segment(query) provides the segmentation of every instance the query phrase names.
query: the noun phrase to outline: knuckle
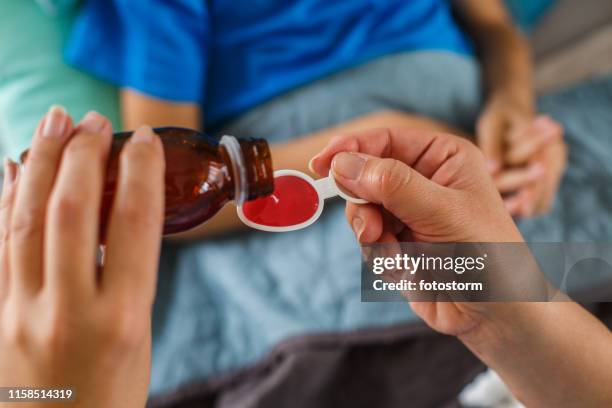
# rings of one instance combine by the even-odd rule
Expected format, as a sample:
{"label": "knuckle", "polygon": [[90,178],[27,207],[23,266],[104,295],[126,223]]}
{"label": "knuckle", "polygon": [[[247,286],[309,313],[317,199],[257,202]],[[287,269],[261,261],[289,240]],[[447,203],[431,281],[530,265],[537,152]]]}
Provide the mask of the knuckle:
{"label": "knuckle", "polygon": [[340,134],[332,137],[326,148],[331,150],[334,154],[343,151],[359,151],[359,143],[357,139],[354,135]]}
{"label": "knuckle", "polygon": [[449,135],[443,134],[441,135],[436,135],[433,141],[429,150],[431,151],[434,162],[439,163],[443,163],[449,158],[455,154],[460,150],[460,145],[458,141],[455,137]]}
{"label": "knuckle", "polygon": [[105,319],[99,328],[99,335],[111,349],[126,350],[130,350],[136,348],[143,343],[147,333],[146,319],[138,318],[137,313],[120,310],[116,313],[112,313],[112,318]]}
{"label": "knuckle", "polygon": [[44,217],[44,209],[35,207],[25,207],[15,212],[12,218],[10,226],[10,234],[17,240],[27,239],[37,235],[42,229],[42,221]]}
{"label": "knuckle", "polygon": [[67,192],[63,192],[53,197],[50,206],[50,215],[56,218],[57,222],[62,226],[69,225],[73,220],[83,218],[85,215],[84,203],[88,201],[88,195],[84,191],[75,190]]}
{"label": "knuckle", "polygon": [[0,212],[5,212],[9,210],[11,208],[12,204],[12,192],[6,193],[8,192],[3,192],[3,193],[0,198]]}
{"label": "knuckle", "polygon": [[386,159],[377,162],[372,172],[372,179],[379,187],[379,189],[383,197],[389,197],[394,195],[409,184],[411,177],[411,170],[408,168],[401,165],[399,161],[391,159]]}
{"label": "knuckle", "polygon": [[89,307],[82,294],[60,290],[58,291],[47,291],[43,293],[43,302],[39,305],[44,305],[44,309],[41,311],[42,317],[33,329],[33,336],[43,348],[51,352],[50,355],[60,356],[64,356],[79,345],[87,335],[91,319],[88,319],[87,311]]}
{"label": "knuckle", "polygon": [[25,168],[27,169],[29,163],[33,163],[50,162],[56,160],[57,154],[56,150],[46,145],[46,139],[40,140],[36,143],[33,146],[28,152],[27,157]]}
{"label": "knuckle", "polygon": [[3,341],[6,345],[18,347],[22,347],[27,344],[28,340],[29,331],[23,320],[17,316],[13,316],[2,323],[2,335]]}
{"label": "knuckle", "polygon": [[[152,203],[147,197],[153,197],[149,187],[141,184],[137,184],[129,190],[134,196],[120,201],[114,209],[114,216],[118,217],[125,226],[134,229],[146,229],[161,224],[161,212],[155,211],[149,206],[141,205],[142,200]],[[132,197],[139,197],[138,201]]]}
{"label": "knuckle", "polygon": [[66,319],[70,318],[63,313],[57,313],[47,320],[48,322],[41,332],[39,341],[43,344],[45,348],[53,353],[64,355],[65,352],[69,352],[73,347],[77,337],[71,324],[70,325]]}

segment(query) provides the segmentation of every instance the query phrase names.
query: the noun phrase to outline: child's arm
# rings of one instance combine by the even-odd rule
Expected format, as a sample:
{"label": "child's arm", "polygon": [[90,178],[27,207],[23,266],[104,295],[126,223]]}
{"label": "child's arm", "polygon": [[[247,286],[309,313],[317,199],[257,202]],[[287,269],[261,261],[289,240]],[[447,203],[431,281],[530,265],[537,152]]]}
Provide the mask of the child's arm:
{"label": "child's arm", "polygon": [[140,93],[130,89],[123,89],[120,94],[121,115],[124,129],[129,130],[133,130],[144,124],[154,127],[175,126],[197,129],[202,128],[201,119],[201,114],[199,106],[193,103],[183,103],[171,102]]}
{"label": "child's arm", "polygon": [[[562,128],[549,118],[541,117],[537,120],[532,74],[533,68],[529,45],[507,12],[502,0],[456,0],[457,10],[466,30],[473,40],[482,64],[487,95],[485,106],[477,124],[477,141],[487,159],[499,191],[505,195],[506,206],[513,215],[528,217],[548,211],[552,202],[565,166],[565,146],[562,139]],[[538,172],[543,173],[534,179],[533,175]]]}
{"label": "child's arm", "polygon": [[[444,124],[426,118],[395,111],[380,111],[356,118],[332,128],[324,129],[314,133],[302,136],[287,142],[271,145],[274,169],[294,169],[309,173],[308,163],[313,156],[325,147],[333,136],[340,134],[378,127],[409,127],[448,132],[459,134],[460,132]],[[125,128],[133,129],[143,124],[148,124],[154,127],[159,126],[175,125],[198,129],[202,127],[200,110],[198,106],[193,104],[181,104],[157,99],[129,90],[123,90],[121,97],[123,121]],[[198,227],[188,232],[176,235],[175,238],[197,238],[217,235],[235,230],[243,226],[237,216],[234,205],[229,205],[224,208],[211,220],[203,226]]]}

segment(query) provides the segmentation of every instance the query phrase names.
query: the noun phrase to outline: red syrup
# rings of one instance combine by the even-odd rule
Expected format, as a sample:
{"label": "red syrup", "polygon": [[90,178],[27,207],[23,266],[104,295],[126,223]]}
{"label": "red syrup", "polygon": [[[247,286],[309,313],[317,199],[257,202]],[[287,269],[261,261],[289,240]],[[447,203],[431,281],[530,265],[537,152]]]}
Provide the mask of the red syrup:
{"label": "red syrup", "polygon": [[318,193],[312,185],[301,177],[289,175],[286,175],[275,178],[274,183],[274,191],[272,195],[260,198],[244,203],[242,209],[245,217],[252,222],[261,225],[276,227],[284,227],[297,225],[307,221],[313,217],[316,213],[319,205],[319,200]]}

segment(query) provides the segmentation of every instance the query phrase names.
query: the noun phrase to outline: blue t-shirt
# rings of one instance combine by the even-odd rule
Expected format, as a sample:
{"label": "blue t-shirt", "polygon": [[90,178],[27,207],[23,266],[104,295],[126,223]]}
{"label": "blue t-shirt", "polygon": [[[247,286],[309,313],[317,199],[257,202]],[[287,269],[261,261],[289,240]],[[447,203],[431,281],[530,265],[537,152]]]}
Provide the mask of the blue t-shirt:
{"label": "blue t-shirt", "polygon": [[465,54],[471,53],[471,45],[453,19],[448,0],[131,0],[87,0],[75,26],[65,54],[69,62],[93,74],[120,86],[132,88],[143,93],[166,100],[197,103],[202,106],[207,124],[214,124],[243,112],[275,96],[322,77],[384,55],[403,51],[429,49],[445,50]]}

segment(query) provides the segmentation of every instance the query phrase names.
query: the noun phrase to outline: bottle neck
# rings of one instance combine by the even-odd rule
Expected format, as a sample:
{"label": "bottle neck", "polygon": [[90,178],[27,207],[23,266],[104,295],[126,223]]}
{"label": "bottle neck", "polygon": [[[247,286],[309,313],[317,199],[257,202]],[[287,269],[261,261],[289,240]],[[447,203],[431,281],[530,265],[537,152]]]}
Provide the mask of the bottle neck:
{"label": "bottle neck", "polygon": [[238,139],[232,136],[224,135],[220,141],[220,146],[225,149],[229,158],[234,188],[234,199],[237,205],[241,205],[247,201],[271,194],[274,188],[274,183],[271,154],[267,142],[263,139]]}

